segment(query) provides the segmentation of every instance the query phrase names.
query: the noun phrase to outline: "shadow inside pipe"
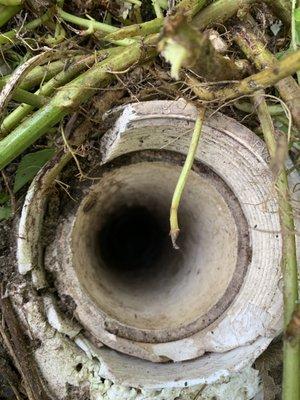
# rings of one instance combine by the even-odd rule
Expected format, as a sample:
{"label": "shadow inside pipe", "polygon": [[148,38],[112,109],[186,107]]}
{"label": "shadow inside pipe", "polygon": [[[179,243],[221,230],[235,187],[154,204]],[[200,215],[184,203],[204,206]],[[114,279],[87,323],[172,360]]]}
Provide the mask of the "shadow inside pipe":
{"label": "shadow inside pipe", "polygon": [[[143,206],[138,205],[129,207],[124,206],[114,211],[107,219],[105,224],[98,234],[98,250],[108,270],[120,280],[130,285],[140,283],[145,284],[147,280],[155,278],[160,273],[159,269],[166,254],[173,253],[169,231],[169,227],[165,219],[160,219],[153,211]],[[179,252],[174,251],[179,257]]]}
{"label": "shadow inside pipe", "polygon": [[105,224],[99,233],[98,238],[98,242],[99,250],[105,263],[108,268],[120,277],[127,280],[137,279],[140,274],[145,278],[148,273],[153,273],[153,268],[157,262],[163,255],[164,250],[170,240],[168,230],[150,210],[142,206],[133,206],[131,207],[122,207],[109,216]]}

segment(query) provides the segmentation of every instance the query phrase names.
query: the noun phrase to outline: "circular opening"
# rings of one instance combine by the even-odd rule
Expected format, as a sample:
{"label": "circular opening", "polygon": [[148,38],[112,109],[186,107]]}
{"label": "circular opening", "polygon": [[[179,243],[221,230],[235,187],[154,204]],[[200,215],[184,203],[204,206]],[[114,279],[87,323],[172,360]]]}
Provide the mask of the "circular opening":
{"label": "circular opening", "polygon": [[73,264],[82,287],[105,318],[105,329],[119,336],[145,342],[168,341],[188,336],[208,325],[224,312],[239,290],[248,260],[245,251],[244,229],[246,224],[236,199],[220,178],[206,168],[191,172],[179,208],[180,235],[178,240],[179,250],[173,248],[169,234],[169,216],[171,200],[181,169],[177,164],[158,160],[150,162],[141,160],[141,154],[138,162],[109,169],[89,192],[78,209],[72,233]]}

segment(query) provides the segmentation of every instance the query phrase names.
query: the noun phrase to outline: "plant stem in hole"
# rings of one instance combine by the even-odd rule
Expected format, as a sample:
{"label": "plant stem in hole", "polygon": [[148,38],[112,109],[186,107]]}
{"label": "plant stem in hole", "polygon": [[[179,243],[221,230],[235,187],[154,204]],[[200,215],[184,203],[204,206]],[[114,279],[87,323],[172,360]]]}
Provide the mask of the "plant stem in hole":
{"label": "plant stem in hole", "polygon": [[201,136],[202,126],[205,114],[205,108],[199,108],[198,114],[195,125],[189,149],[182,171],[180,175],[173,195],[170,212],[170,234],[173,246],[176,250],[179,248],[176,243],[178,236],[180,231],[178,221],[178,210],[180,202],[188,177],[190,171],[193,165],[194,160],[200,138]]}

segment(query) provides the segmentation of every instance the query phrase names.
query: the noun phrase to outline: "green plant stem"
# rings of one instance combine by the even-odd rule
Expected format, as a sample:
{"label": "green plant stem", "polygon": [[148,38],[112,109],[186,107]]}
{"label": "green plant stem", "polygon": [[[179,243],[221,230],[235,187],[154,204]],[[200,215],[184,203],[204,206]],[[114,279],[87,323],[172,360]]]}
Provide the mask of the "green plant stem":
{"label": "green plant stem", "polygon": [[156,1],[158,0],[152,0],[152,4],[157,18],[163,18],[163,13],[158,2]]}
{"label": "green plant stem", "polygon": [[[287,327],[291,319],[298,300],[298,277],[295,236],[295,228],[293,216],[293,211],[290,200],[289,189],[287,175],[284,165],[283,165],[276,182],[278,194],[279,216],[280,216],[283,245],[282,250],[283,254],[282,257],[283,289],[284,311],[284,327]],[[283,349],[283,400],[299,400],[300,396],[300,348],[299,343],[292,344],[285,338]],[[275,132],[272,120],[269,114],[267,105],[262,92],[257,92],[254,97],[254,102],[261,125],[265,141],[272,159],[276,158],[276,145]]]}
{"label": "green plant stem", "polygon": [[24,90],[25,89],[16,88],[12,94],[12,98],[16,101],[27,104],[33,107],[33,108],[37,108],[41,107],[45,104],[45,100],[46,99],[41,96]]}
{"label": "green plant stem", "polygon": [[208,2],[207,0],[181,0],[175,8],[175,13],[179,14],[177,15],[184,14],[191,18],[195,16]]}
{"label": "green plant stem", "polygon": [[[86,34],[92,34],[98,30],[102,34],[110,33],[118,31],[119,28],[117,28],[112,25],[107,24],[92,20],[81,18],[63,11],[61,8],[57,8],[57,13],[59,17],[66,21],[70,22],[76,25],[86,28]],[[126,38],[122,41],[110,41],[119,45],[129,45],[133,43],[133,41]]]}
{"label": "green plant stem", "polygon": [[[258,40],[258,39],[251,29],[247,24],[239,24],[234,31],[233,37],[235,41],[244,53],[255,65],[258,69],[271,68],[276,68],[279,64],[279,62],[271,52],[267,50],[265,44]],[[286,103],[290,110],[293,118],[294,123],[300,130],[300,88],[296,81],[290,76],[275,83],[275,86],[278,90],[282,98]],[[297,72],[297,68],[296,70],[293,72]]]}
{"label": "green plant stem", "polygon": [[48,12],[42,16],[26,24],[22,27],[20,31],[18,31],[14,29],[4,33],[0,33],[0,45],[3,44],[10,43],[14,43],[14,39],[18,33],[33,30],[38,27],[40,26],[50,18],[50,13]]}
{"label": "green plant stem", "polygon": [[[159,32],[163,26],[164,22],[164,18],[155,18],[155,19],[140,24],[136,24],[132,25],[119,29],[114,32],[109,34],[104,37],[105,40],[113,42],[114,41],[137,36],[145,36],[150,34]],[[184,0],[179,3],[176,8],[176,12],[179,14],[185,13],[189,16],[192,17],[206,5],[207,0]],[[190,3],[191,9],[187,8]]]}
{"label": "green plant stem", "polygon": [[126,70],[131,66],[140,61],[145,61],[152,58],[156,55],[155,45],[158,39],[156,34],[145,40],[142,44],[137,43],[118,51],[118,53],[101,62],[98,63],[75,79],[58,91],[54,97],[48,103],[29,118],[22,123],[12,132],[0,142],[0,171],[16,157],[22,153],[27,147],[31,145],[57,123],[66,115],[78,109],[80,105],[90,98],[102,87],[106,85],[115,78],[114,71],[121,71]]}
{"label": "green plant stem", "polygon": [[[300,32],[298,35],[297,31],[295,13],[296,8],[300,7],[300,1],[297,2],[297,0],[292,0],[292,9],[291,28],[291,43],[290,48],[294,51],[296,51],[297,50],[299,45],[300,45]],[[297,78],[299,85],[300,83],[300,71],[297,71]]]}
{"label": "green plant stem", "polygon": [[[80,56],[80,58],[75,57],[75,63],[69,66],[69,67],[66,71],[62,71],[46,83],[41,89],[36,92],[36,94],[46,96],[53,94],[56,89],[65,84],[75,77],[80,73],[85,70],[91,66],[99,60],[106,58],[110,55],[117,53],[118,49],[105,49],[98,52],[90,56]],[[27,116],[33,111],[33,107],[26,104],[22,104],[4,119],[0,127],[0,140],[4,137],[13,129]]]}
{"label": "green plant stem", "polygon": [[176,243],[178,236],[180,231],[178,221],[178,210],[181,198],[188,178],[189,173],[193,165],[194,160],[200,138],[201,136],[202,126],[205,114],[205,107],[198,110],[198,115],[196,120],[194,129],[187,156],[176,186],[173,196],[170,211],[170,234],[173,246],[176,250],[179,248]]}
{"label": "green plant stem", "polygon": [[228,20],[230,18],[234,16],[238,11],[242,9],[246,9],[250,6],[255,3],[255,0],[219,0],[212,3],[206,7],[194,17],[193,22],[193,26],[200,29],[204,29],[216,23],[221,24]]}
{"label": "green plant stem", "polygon": [[57,21],[57,23],[55,25],[55,31],[54,36],[49,35],[45,38],[45,42],[52,47],[53,47],[60,43],[64,40],[66,36],[66,32],[59,21]]}
{"label": "green plant stem", "polygon": [[140,0],[126,0],[129,2],[133,4],[138,7],[141,7],[142,4]]}
{"label": "green plant stem", "polygon": [[[15,88],[12,95],[12,99],[19,102],[28,104],[34,108],[38,108],[44,105],[45,103],[45,99],[41,96],[32,93],[25,90],[21,88]],[[0,81],[0,92],[3,87],[4,87],[5,83]]]}
{"label": "green plant stem", "polygon": [[21,0],[0,0],[0,5],[9,6],[19,6],[24,2]]}
{"label": "green plant stem", "polygon": [[[64,69],[64,67],[66,64],[66,60],[58,60],[42,66],[38,66],[32,69],[28,74],[22,81],[19,87],[26,90],[30,89],[38,85],[42,82],[47,81]],[[10,75],[0,78],[0,88],[10,79]],[[74,61],[80,57],[83,56],[75,56]]]}
{"label": "green plant stem", "polygon": [[0,27],[1,27],[6,24],[9,20],[19,12],[22,8],[21,6],[12,6],[8,7],[4,6],[0,6]]}
{"label": "green plant stem", "polygon": [[135,24],[121,28],[112,33],[109,34],[104,37],[104,40],[110,41],[114,41],[127,38],[138,36],[145,36],[149,34],[155,33],[159,31],[163,25],[164,19],[162,18],[155,18],[155,19],[139,24]]}
{"label": "green plant stem", "polygon": [[204,101],[221,101],[228,100],[240,97],[240,96],[249,95],[260,89],[263,89],[272,86],[282,79],[294,74],[300,67],[300,49],[299,51],[288,54],[285,58],[281,59],[275,67],[267,68],[236,83],[230,83],[222,89],[215,89],[215,86],[205,87],[195,78],[188,75],[186,82],[200,99]]}
{"label": "green plant stem", "polygon": [[[252,104],[248,102],[242,101],[236,101],[234,104],[234,106],[239,110],[248,113],[253,113],[256,111]],[[270,115],[276,116],[284,114],[284,111],[281,105],[268,105],[268,111]]]}
{"label": "green plant stem", "polygon": [[60,8],[58,6],[57,8],[57,15],[66,21],[85,28],[91,31],[92,32],[96,31],[100,31],[106,33],[110,33],[115,31],[119,29],[115,27],[114,26],[99,22],[98,21],[81,18],[74,15],[66,12]]}

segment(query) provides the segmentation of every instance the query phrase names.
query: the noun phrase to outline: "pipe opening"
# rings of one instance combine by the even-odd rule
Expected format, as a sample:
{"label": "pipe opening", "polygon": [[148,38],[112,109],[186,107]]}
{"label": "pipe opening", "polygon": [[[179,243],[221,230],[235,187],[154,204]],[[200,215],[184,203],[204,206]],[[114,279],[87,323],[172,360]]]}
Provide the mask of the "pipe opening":
{"label": "pipe opening", "polygon": [[238,202],[222,180],[206,168],[202,172],[191,171],[179,209],[180,234],[178,239],[179,251],[173,248],[169,234],[169,218],[171,199],[182,167],[175,162],[165,162],[153,155],[150,163],[139,156],[139,162],[120,165],[109,169],[90,191],[79,207],[72,233],[73,263],[80,284],[105,318],[105,330],[121,337],[143,342],[163,342],[185,337],[204,328],[221,315],[237,294],[249,259],[247,253],[248,237],[243,230],[246,224]]}

